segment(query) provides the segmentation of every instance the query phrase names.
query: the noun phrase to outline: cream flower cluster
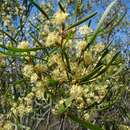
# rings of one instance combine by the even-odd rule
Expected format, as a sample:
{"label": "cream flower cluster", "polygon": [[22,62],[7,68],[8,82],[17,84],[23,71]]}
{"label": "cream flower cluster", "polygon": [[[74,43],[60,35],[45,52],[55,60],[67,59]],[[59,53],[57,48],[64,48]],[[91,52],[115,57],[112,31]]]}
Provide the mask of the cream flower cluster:
{"label": "cream flower cluster", "polygon": [[25,64],[22,70],[24,76],[31,79],[32,82],[34,82],[38,80],[38,74],[43,72],[47,70],[47,67],[41,64],[37,64],[34,66],[30,64],[26,64],[26,66]]}
{"label": "cream flower cluster", "polygon": [[80,34],[84,35],[89,34],[93,31],[91,28],[86,25],[82,25],[84,26],[79,27],[79,30]]}
{"label": "cream flower cluster", "polygon": [[32,105],[33,101],[34,96],[35,98],[35,93],[33,92],[29,92],[31,93],[28,93],[25,97],[19,98],[17,103],[13,103],[11,110],[12,113],[16,116],[22,117],[29,113],[31,113],[33,109]]}
{"label": "cream flower cluster", "polygon": [[26,105],[22,103],[17,106],[16,104],[11,108],[11,112],[12,111],[14,115],[21,117],[22,117],[27,114],[31,112],[32,112],[32,106],[26,106]]}
{"label": "cream flower cluster", "polygon": [[20,98],[18,99],[18,103],[13,103],[11,110],[12,113],[16,116],[22,117],[27,114],[31,112],[32,112],[32,100],[34,95],[32,95],[31,93],[26,96],[22,98]]}
{"label": "cream flower cluster", "polygon": [[13,130],[13,124],[9,121],[8,120],[1,123],[0,121],[0,130]]}
{"label": "cream flower cluster", "polygon": [[[32,88],[32,94],[30,96],[34,95],[32,96],[35,97],[39,99],[44,99],[44,95],[46,83],[46,79],[42,75],[43,72],[47,71],[47,67],[46,66],[42,64],[38,64],[34,65],[26,64],[25,66],[24,64],[23,71],[22,69],[23,74],[26,78],[30,79],[31,84],[32,83],[34,83],[35,86]],[[27,97],[26,100],[29,99],[31,99]]]}
{"label": "cream flower cluster", "polygon": [[34,93],[36,98],[43,100],[46,99],[44,97],[45,89],[45,85],[44,81],[37,81],[36,84],[36,88],[35,86],[32,90]]}
{"label": "cream flower cluster", "polygon": [[70,89],[70,97],[76,101],[77,107],[79,110],[83,108],[85,104],[86,106],[91,104],[95,102],[100,102],[103,98],[105,95],[107,91],[107,85],[105,85],[101,84],[103,85],[98,84],[100,85],[96,85],[92,84],[91,86],[82,86],[75,84],[77,85],[72,85],[72,87]]}
{"label": "cream flower cluster", "polygon": [[102,43],[97,43],[99,44],[95,44],[93,48],[93,52],[94,50],[97,54],[98,53],[104,49],[105,47],[106,46]]}
{"label": "cream flower cluster", "polygon": [[[91,72],[92,66],[92,65],[97,62],[92,58],[97,56],[96,55],[96,51],[98,52],[104,48],[103,46],[95,47],[99,45],[96,45],[91,49],[87,51],[86,50],[80,60],[82,61],[78,64],[78,60],[80,57],[81,53],[85,48],[88,43],[87,42],[84,38],[80,40],[74,40],[74,41],[70,39],[68,42],[69,43],[67,46],[67,42],[65,45],[62,43],[65,43],[66,41],[62,35],[66,36],[64,34],[60,34],[59,28],[55,29],[57,30],[50,31],[49,28],[49,24],[46,24],[47,31],[44,32],[46,36],[44,40],[45,47],[56,47],[58,51],[56,51],[51,54],[47,57],[47,64],[39,64],[33,65],[29,63],[29,64],[24,65],[22,71],[24,76],[29,79],[31,83],[33,83],[35,87],[32,88],[31,93],[33,93],[32,97],[36,97],[39,100],[46,100],[44,96],[45,96],[46,89],[50,92],[54,92],[54,95],[57,96],[57,92],[55,88],[51,88],[51,84],[50,87],[47,83],[48,79],[48,77],[53,80],[57,82],[66,90],[65,94],[67,95],[69,93],[68,97],[69,96],[74,100],[77,107],[79,111],[84,108],[85,105],[89,105],[93,103],[95,101],[100,102],[101,100],[104,96],[106,92],[106,89],[103,85],[103,87],[99,89],[97,88],[89,89],[88,90],[89,86],[83,87],[83,85],[79,85],[78,82],[79,79],[90,72]],[[69,61],[67,61],[66,57],[63,54],[62,50],[63,45],[65,48],[67,53],[68,53]],[[63,100],[60,100],[57,104],[54,110],[58,109],[58,106],[64,103],[66,101],[63,97]],[[33,98],[25,98],[25,101],[31,104],[31,99]],[[56,20],[56,23],[61,24],[65,19],[65,18],[61,20],[60,18],[59,20],[63,21],[59,23]],[[71,72],[68,72],[68,64],[67,62],[69,62],[69,66]],[[89,114],[87,113],[85,117],[86,119],[89,118]],[[83,32],[83,28],[80,28],[82,34],[87,32]],[[88,33],[92,32],[92,30],[87,29]],[[58,17],[61,12],[59,13],[58,11],[56,18]],[[43,73],[47,72],[46,75]],[[95,50],[95,53],[92,52]],[[68,85],[68,81],[70,82]],[[97,85],[92,85],[95,86]],[[23,114],[25,113],[24,111]]]}
{"label": "cream flower cluster", "polygon": [[119,129],[117,130],[130,130],[130,127],[126,125],[119,125]]}
{"label": "cream flower cluster", "polygon": [[[39,24],[38,38],[39,44],[36,43],[36,47],[42,49],[35,52],[24,52],[19,54],[28,55],[21,58],[23,58],[20,63],[23,62],[21,69],[23,77],[23,81],[26,81],[26,85],[20,81],[19,87],[15,86],[19,96],[16,101],[12,99],[15,103],[10,104],[11,108],[11,113],[17,117],[23,117],[28,114],[32,112],[34,107],[39,108],[50,103],[52,106],[54,113],[66,112],[66,108],[71,111],[75,107],[75,111],[80,113],[84,120],[88,120],[91,118],[91,114],[89,111],[85,112],[83,111],[89,106],[96,102],[100,103],[106,94],[107,90],[106,80],[108,77],[104,75],[98,76],[98,78],[95,78],[96,74],[101,74],[94,70],[94,69],[101,56],[101,51],[106,47],[102,44],[98,44],[94,43],[92,47],[85,49],[88,44],[90,34],[92,35],[93,30],[86,25],[79,27],[74,27],[71,29],[66,29],[67,21],[68,14],[60,10],[58,10],[53,16],[51,20],[45,21],[45,24]],[[28,41],[22,41],[17,45],[18,50],[23,49],[27,50],[29,47]],[[108,63],[112,56],[112,52],[105,57],[101,63],[105,66],[104,62]],[[12,130],[11,124],[7,122],[4,126],[4,130]],[[44,21],[45,19],[40,17],[40,21]],[[4,60],[0,55],[0,62]],[[111,70],[113,72],[115,71],[113,66]],[[13,85],[11,83],[11,95]],[[34,57],[36,52],[38,57]],[[34,45],[36,41],[32,40]],[[15,98],[15,94],[11,97]],[[46,52],[43,50],[46,49]],[[49,102],[52,101],[52,104]]]}
{"label": "cream flower cluster", "polygon": [[33,73],[33,65],[28,64],[24,66],[22,70],[24,76],[30,78]]}
{"label": "cream flower cluster", "polygon": [[60,9],[59,12],[58,10],[54,16],[54,23],[59,25],[60,24],[64,23],[64,22],[66,19],[68,15],[69,14],[62,12]]}
{"label": "cream flower cluster", "polygon": [[83,94],[83,88],[81,86],[77,85],[72,85],[71,89],[70,90],[70,96],[75,99],[82,96]]}
{"label": "cream flower cluster", "polygon": [[87,52],[85,52],[84,55],[84,62],[86,66],[88,66],[92,64],[93,58],[91,53]]}
{"label": "cream flower cluster", "polygon": [[54,54],[51,56],[50,57],[48,61],[48,65],[51,66],[53,66],[54,64],[55,68],[56,69],[52,70],[52,71],[51,74],[52,72],[52,77],[54,77],[54,79],[59,81],[62,82],[67,80],[66,72],[65,67],[65,66],[60,55],[58,54]]}
{"label": "cream flower cluster", "polygon": [[18,44],[18,48],[25,49],[29,47],[29,43],[27,41],[23,41]]}
{"label": "cream flower cluster", "polygon": [[94,102],[94,101],[99,102],[102,100],[105,95],[107,91],[107,85],[101,84],[92,84],[88,86],[86,86],[86,88],[84,90],[84,95],[88,104],[90,104]]}
{"label": "cream flower cluster", "polygon": [[[84,66],[80,65],[78,65],[78,63],[76,61],[70,64],[73,76],[73,80],[77,80],[81,77],[87,73],[86,68]],[[78,69],[77,70],[77,68],[78,68]]]}
{"label": "cream flower cluster", "polygon": [[47,37],[45,46],[47,47],[54,46],[56,45],[54,44],[60,44],[61,40],[61,37],[58,32],[50,32]]}
{"label": "cream flower cluster", "polygon": [[76,56],[79,57],[80,57],[81,53],[85,48],[87,45],[87,41],[83,40],[79,40],[81,41],[77,41],[76,48],[76,53],[77,51]]}
{"label": "cream flower cluster", "polygon": [[0,67],[4,67],[5,65],[5,58],[6,56],[0,53]]}
{"label": "cream flower cluster", "polygon": [[[35,56],[36,54],[36,52],[34,51],[30,51],[32,52],[25,52],[21,53],[24,55],[20,57],[23,59],[25,59],[29,61],[31,56]],[[27,41],[22,41],[18,44],[17,48],[22,49],[28,49],[29,47],[29,42]]]}
{"label": "cream flower cluster", "polygon": [[14,103],[12,106],[11,111],[12,111],[14,115],[21,117],[22,117],[27,114],[31,112],[32,112],[32,106],[34,95],[34,94],[35,93],[31,92],[29,93],[24,97],[18,99],[18,103]]}

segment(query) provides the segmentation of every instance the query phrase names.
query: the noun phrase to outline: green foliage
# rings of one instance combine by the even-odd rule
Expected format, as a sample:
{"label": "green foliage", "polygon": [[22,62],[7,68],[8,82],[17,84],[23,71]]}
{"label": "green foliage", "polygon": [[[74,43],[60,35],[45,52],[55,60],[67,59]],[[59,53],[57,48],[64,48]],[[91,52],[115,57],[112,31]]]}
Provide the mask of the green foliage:
{"label": "green foliage", "polygon": [[77,117],[73,115],[69,115],[70,118],[74,121],[78,123],[84,128],[89,128],[91,130],[103,130],[103,129],[96,125],[94,125],[88,122],[86,122]]}

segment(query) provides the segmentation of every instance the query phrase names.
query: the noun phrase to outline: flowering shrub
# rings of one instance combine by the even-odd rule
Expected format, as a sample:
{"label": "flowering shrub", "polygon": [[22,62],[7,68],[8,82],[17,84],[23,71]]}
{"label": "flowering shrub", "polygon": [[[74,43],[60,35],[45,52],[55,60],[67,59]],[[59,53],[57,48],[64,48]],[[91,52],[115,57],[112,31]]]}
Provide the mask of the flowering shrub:
{"label": "flowering shrub", "polygon": [[[37,16],[42,16],[40,20],[45,22],[38,25],[39,27],[38,31],[39,39],[34,35],[31,40],[22,40],[16,44],[7,45],[1,44],[0,64],[2,76],[0,90],[1,95],[0,96],[1,103],[0,104],[1,111],[0,116],[1,117],[0,124],[0,129],[5,130],[11,130],[15,129],[20,130],[24,129],[27,130],[37,129],[41,117],[46,123],[45,129],[50,129],[51,117],[60,120],[60,130],[63,130],[63,121],[69,118],[79,123],[83,127],[94,130],[103,129],[96,125],[91,124],[98,116],[98,112],[108,109],[116,103],[120,98],[124,91],[125,86],[120,78],[120,74],[123,68],[123,59],[120,53],[109,44],[105,44],[96,42],[96,37],[101,34],[104,20],[112,7],[116,4],[116,0],[109,5],[98,24],[96,30],[92,29],[88,24],[83,25],[81,24],[97,15],[93,13],[77,22],[70,25],[69,22],[70,16],[59,1],[59,10],[51,16],[48,16],[33,0],[32,3],[42,12]],[[8,42],[12,43],[16,40],[12,38]],[[9,63],[11,59],[12,64]]]}

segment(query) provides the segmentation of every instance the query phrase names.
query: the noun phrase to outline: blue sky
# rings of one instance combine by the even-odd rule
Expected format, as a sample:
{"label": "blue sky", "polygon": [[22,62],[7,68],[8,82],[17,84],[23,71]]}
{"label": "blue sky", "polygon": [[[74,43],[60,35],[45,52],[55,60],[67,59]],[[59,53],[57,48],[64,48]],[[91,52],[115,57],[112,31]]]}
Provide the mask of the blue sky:
{"label": "blue sky", "polygon": [[[126,16],[129,20],[130,22],[130,0],[118,0],[120,1],[124,4],[125,4],[126,7],[127,5],[127,11],[128,11]],[[95,7],[94,5],[92,10],[98,12],[98,14],[102,14],[104,11],[104,9],[100,3],[97,7],[97,4]],[[122,41],[127,40],[125,39],[129,37],[124,34],[119,32],[120,33],[115,34],[117,35],[117,39],[119,37],[123,38],[120,40],[124,40]],[[92,21],[92,23],[91,27],[94,29],[95,29],[97,24],[96,23],[97,19],[101,19],[100,18],[98,15],[94,18],[96,19]],[[51,0],[57,5],[54,6],[56,10],[57,6],[58,0]],[[37,3],[44,2],[45,1],[49,1],[47,0],[36,0]],[[84,4],[86,7],[88,0],[82,0],[85,1]],[[35,12],[35,8],[34,10],[31,12]],[[95,0],[91,0],[89,1],[93,1]],[[100,0],[98,1],[102,1],[104,0]],[[130,37],[129,40],[130,42]],[[112,1],[114,0],[110,0]]]}

